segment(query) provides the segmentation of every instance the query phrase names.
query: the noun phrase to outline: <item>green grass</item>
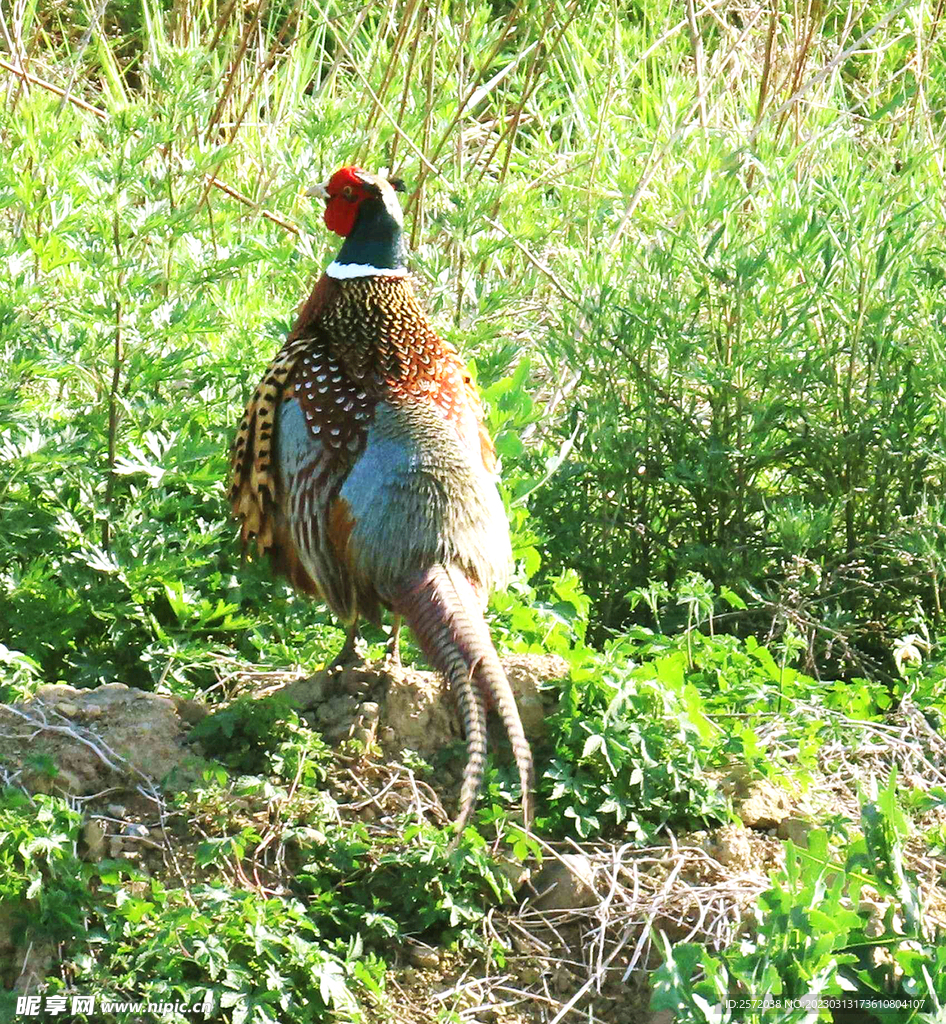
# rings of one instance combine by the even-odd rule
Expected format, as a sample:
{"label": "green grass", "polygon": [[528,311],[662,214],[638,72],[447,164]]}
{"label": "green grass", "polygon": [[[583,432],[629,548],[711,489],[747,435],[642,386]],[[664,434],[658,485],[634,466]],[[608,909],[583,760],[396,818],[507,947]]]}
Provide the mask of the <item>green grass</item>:
{"label": "green grass", "polygon": [[[298,601],[259,564],[241,565],[224,496],[226,452],[244,402],[335,244],[302,192],[344,162],[389,168],[403,178],[413,267],[432,319],[473,364],[497,439],[518,567],[512,587],[493,598],[492,627],[503,648],[564,653],[572,668],[545,750],[538,819],[546,836],[642,840],[725,816],[708,775],[737,762],[768,778],[806,780],[828,741],[858,746],[858,722],[883,720],[909,698],[936,724],[944,711],[941,645],[946,587],[946,249],[943,244],[945,44],[939,7],[882,0],[866,5],[725,6],[643,0],[623,5],[593,2],[348,5],[29,0],[3,16],[0,121],[0,680],[10,697],[51,681],[87,687],[113,681],[187,696],[202,693],[233,665],[314,667],[334,655],[342,636],[324,609]],[[379,965],[314,938],[297,966],[360,972],[350,991],[379,984]],[[507,777],[493,769],[479,827],[506,835]],[[218,727],[252,760],[259,730],[239,707]],[[448,892],[429,914],[482,894],[454,863]],[[244,964],[244,923],[275,911],[262,904],[234,915],[231,955]],[[757,743],[759,728],[786,720],[784,760]],[[753,970],[751,958],[700,967],[712,982]],[[422,835],[391,869],[408,871],[436,841]],[[148,909],[153,942],[178,897]],[[921,667],[898,662],[908,636],[920,637]],[[815,877],[791,883],[802,906],[821,883]],[[381,915],[403,925],[412,916],[396,904]],[[295,908],[273,926],[287,943]]]}

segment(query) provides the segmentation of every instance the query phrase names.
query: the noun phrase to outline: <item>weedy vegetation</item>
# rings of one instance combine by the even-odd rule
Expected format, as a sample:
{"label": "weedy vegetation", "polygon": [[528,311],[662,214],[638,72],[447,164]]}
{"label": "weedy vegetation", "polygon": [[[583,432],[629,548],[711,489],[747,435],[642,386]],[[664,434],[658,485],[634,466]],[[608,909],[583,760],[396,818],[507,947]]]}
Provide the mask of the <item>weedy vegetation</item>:
{"label": "weedy vegetation", "polygon": [[[946,52],[942,2],[800,3],[674,0],[326,4],[294,0],[19,0],[0,9],[0,683],[7,708],[49,683],[89,688],[112,682],[224,706],[198,728],[207,770],[160,810],[167,872],[89,853],[83,803],[57,789],[57,768],[37,754],[30,778],[0,762],[0,1006],[14,1010],[23,948],[47,951],[31,991],[201,1004],[227,1022],[389,1021],[629,1021],[664,1008],[682,1022],[834,1020],[830,1008],[734,1010],[731,1001],[814,996],[900,1000],[869,1011],[875,1021],[941,1021],[946,1003],[946,745],[941,739],[946,703],[946,249],[944,243]],[[343,642],[326,611],[297,599],[259,563],[241,564],[224,495],[228,446],[244,402],[335,244],[302,191],[345,162],[403,176],[412,267],[434,322],[471,361],[496,439],[517,564],[511,587],[491,600],[491,628],[503,651],[562,655],[570,673],[551,685],[547,738],[536,749],[539,784],[534,835],[509,820],[514,781],[504,764],[490,765],[487,797],[459,847],[418,809],[386,829],[343,811],[325,787],[343,777],[379,789],[396,769],[421,791],[437,774],[418,760],[392,769],[357,744],[331,750],[288,706],[233,696],[233,678],[320,666]],[[736,772],[806,802],[807,831],[758,872],[749,897],[734,882],[725,910],[673,912],[685,855],[736,818],[726,779]],[[516,864],[578,848],[600,867],[599,905],[552,938],[515,893]],[[629,880],[629,862],[657,851],[654,897]]]}

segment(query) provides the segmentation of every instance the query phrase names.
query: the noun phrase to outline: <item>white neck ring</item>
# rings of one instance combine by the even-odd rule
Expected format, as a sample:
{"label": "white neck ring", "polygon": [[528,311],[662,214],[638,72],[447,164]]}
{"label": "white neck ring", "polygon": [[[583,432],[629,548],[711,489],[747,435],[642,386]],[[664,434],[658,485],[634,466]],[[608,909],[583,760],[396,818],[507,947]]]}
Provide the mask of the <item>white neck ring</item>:
{"label": "white neck ring", "polygon": [[397,277],[408,277],[408,271],[406,267],[390,268],[378,268],[370,265],[358,264],[343,264],[333,261],[325,270],[326,276],[338,280],[342,280],[374,276]]}

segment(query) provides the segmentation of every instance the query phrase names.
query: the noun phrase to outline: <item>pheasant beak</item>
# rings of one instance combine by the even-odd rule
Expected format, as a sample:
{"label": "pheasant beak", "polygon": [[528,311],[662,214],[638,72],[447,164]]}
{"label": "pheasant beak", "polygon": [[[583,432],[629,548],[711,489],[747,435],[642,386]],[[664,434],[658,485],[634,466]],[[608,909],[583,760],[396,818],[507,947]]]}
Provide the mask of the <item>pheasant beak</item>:
{"label": "pheasant beak", "polygon": [[327,202],[329,198],[329,194],[327,190],[327,183],[325,184],[316,184],[312,186],[305,191],[306,196],[318,198]]}

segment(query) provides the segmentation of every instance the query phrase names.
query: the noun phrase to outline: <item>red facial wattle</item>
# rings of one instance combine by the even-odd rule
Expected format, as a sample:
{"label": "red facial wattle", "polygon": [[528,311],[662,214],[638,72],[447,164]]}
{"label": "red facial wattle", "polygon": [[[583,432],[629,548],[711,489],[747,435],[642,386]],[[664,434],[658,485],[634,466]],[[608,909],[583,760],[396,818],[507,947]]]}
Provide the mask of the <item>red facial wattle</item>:
{"label": "red facial wattle", "polygon": [[327,227],[335,233],[346,238],[352,231],[360,203],[360,198],[347,199],[343,196],[329,198],[324,213],[324,220]]}
{"label": "red facial wattle", "polygon": [[366,196],[363,183],[359,175],[364,173],[353,167],[344,167],[334,173],[326,186],[328,197],[324,214],[325,225],[333,232],[346,238],[352,231],[361,202]]}

